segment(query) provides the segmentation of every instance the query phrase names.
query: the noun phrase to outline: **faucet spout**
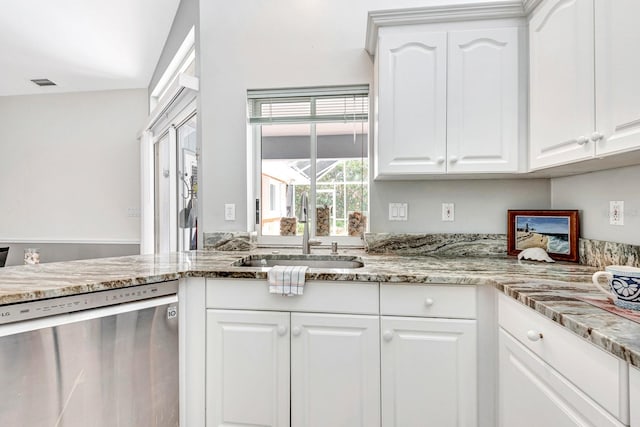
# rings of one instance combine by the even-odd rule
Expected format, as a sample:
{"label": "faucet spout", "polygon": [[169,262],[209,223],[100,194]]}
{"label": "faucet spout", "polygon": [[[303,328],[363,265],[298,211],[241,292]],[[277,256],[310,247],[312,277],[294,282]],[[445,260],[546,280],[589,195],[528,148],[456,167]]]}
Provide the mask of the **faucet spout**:
{"label": "faucet spout", "polygon": [[309,232],[308,225],[309,221],[308,212],[308,196],[306,192],[303,192],[301,198],[301,213],[300,222],[304,224],[303,228],[302,251],[303,254],[310,254],[309,237]]}
{"label": "faucet spout", "polygon": [[301,197],[301,212],[299,222],[303,224],[302,254],[310,254],[310,249],[311,245],[316,245],[320,243],[319,241],[314,241],[310,240],[309,231],[309,225],[310,217],[309,219],[308,194],[304,192]]}
{"label": "faucet spout", "polygon": [[308,196],[306,192],[303,192],[301,196],[301,211],[300,222],[305,224],[308,223]]}

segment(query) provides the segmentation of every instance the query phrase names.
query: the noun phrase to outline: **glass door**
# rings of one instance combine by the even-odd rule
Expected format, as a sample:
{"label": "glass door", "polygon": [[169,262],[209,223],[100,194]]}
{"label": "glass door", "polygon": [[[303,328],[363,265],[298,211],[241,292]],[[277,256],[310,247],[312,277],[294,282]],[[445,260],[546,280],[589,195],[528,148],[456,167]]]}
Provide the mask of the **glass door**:
{"label": "glass door", "polygon": [[167,253],[176,250],[175,240],[176,240],[175,224],[172,212],[175,208],[175,197],[171,196],[175,189],[175,162],[172,162],[172,152],[175,153],[171,148],[172,142],[171,132],[167,132],[158,139],[154,145],[154,182],[155,196],[154,217],[155,253]]}
{"label": "glass door", "polygon": [[197,249],[197,223],[198,225],[197,207],[198,171],[196,138],[197,132],[197,116],[195,114],[177,128],[177,140],[178,198],[177,203],[178,211],[177,242],[179,251],[193,250]]}
{"label": "glass door", "polygon": [[155,142],[154,147],[154,187],[155,199],[154,229],[155,253],[161,253],[192,250],[197,249],[197,193],[198,185],[197,134],[197,114],[191,110],[191,114],[180,115]]}

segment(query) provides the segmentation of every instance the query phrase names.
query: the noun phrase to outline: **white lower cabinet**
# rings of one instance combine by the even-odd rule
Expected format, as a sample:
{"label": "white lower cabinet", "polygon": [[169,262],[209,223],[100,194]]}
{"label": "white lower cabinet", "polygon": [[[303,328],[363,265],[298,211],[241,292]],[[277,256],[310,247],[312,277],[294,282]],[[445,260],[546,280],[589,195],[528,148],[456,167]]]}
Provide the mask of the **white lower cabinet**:
{"label": "white lower cabinet", "polygon": [[[267,293],[266,283],[253,280],[207,280],[206,297],[206,357],[187,359],[204,368],[206,381],[200,382],[192,371],[184,387],[198,403],[188,409],[196,427],[204,423],[209,427],[485,427],[605,427],[640,426],[640,370],[585,341],[545,317],[500,292],[495,299],[478,301],[478,290],[471,286],[311,282],[303,297],[287,298]],[[483,306],[497,302],[498,313]],[[188,330],[205,330],[192,322]],[[495,332],[487,341],[488,329]],[[492,399],[497,391],[497,406]],[[185,337],[195,343],[195,336]]]}
{"label": "white lower cabinet", "polygon": [[290,364],[289,313],[279,312],[218,310],[207,310],[206,408],[207,426],[246,426],[289,427],[290,405]]}
{"label": "white lower cabinet", "polygon": [[633,367],[631,367],[629,371],[630,379],[630,419],[631,417],[630,426],[633,427],[640,427],[640,369]]}
{"label": "white lower cabinet", "polygon": [[338,427],[374,427],[380,425],[380,386],[379,323],[378,316],[317,314],[303,313],[291,313],[291,425],[297,427],[327,426]]}
{"label": "white lower cabinet", "polygon": [[576,426],[585,427],[606,427],[629,425],[629,409],[628,364],[586,341],[537,312],[500,292],[498,296],[499,320],[498,354],[499,362],[498,406],[499,422],[500,427]]}
{"label": "white lower cabinet", "polygon": [[566,427],[620,427],[624,425],[594,402],[583,392],[501,328],[499,335],[499,427],[538,427],[543,426]]}
{"label": "white lower cabinet", "polygon": [[477,383],[476,320],[416,318],[381,316],[381,347],[382,427],[464,427],[477,425]]}
{"label": "white lower cabinet", "polygon": [[206,372],[207,426],[216,427],[230,426],[299,427],[325,426],[348,427],[374,427],[380,425],[380,389],[379,316],[231,310],[207,310],[207,351]]}

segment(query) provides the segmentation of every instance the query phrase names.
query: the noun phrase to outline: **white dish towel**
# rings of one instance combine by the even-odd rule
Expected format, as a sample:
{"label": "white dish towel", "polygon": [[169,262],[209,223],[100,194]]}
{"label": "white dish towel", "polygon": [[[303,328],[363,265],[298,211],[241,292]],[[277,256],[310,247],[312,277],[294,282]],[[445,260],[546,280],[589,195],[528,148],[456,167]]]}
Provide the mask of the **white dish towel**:
{"label": "white dish towel", "polygon": [[268,271],[269,292],[271,293],[289,296],[302,295],[304,290],[305,278],[305,274],[308,267],[306,266],[280,266],[276,265]]}

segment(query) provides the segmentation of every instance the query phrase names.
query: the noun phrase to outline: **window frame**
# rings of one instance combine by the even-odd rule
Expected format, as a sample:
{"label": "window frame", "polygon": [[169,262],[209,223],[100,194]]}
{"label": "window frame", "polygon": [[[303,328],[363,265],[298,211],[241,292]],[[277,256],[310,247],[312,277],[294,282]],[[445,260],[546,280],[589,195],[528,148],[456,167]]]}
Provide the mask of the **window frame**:
{"label": "window frame", "polygon": [[[302,235],[290,236],[261,235],[261,229],[263,206],[266,201],[262,199],[262,126],[268,123],[251,123],[247,119],[248,180],[248,231],[256,236],[257,244],[264,247],[281,247],[300,246]],[[278,89],[259,91],[249,91],[247,107],[247,117],[250,117],[250,111],[258,105],[258,100],[268,98],[292,98],[299,97],[316,98],[325,96],[356,95],[366,94],[368,99],[370,95],[369,85],[360,85],[356,86],[344,86],[313,88]],[[309,210],[312,214],[312,221],[309,225],[309,232],[310,238],[321,242],[321,246],[330,246],[332,242],[338,242],[341,247],[364,248],[364,237],[346,236],[316,236],[316,214],[317,178],[311,180],[309,195]],[[357,120],[353,122],[367,122],[368,128],[366,140],[367,154],[366,160],[368,173],[366,182],[367,190],[367,222],[365,233],[369,231],[370,223],[371,155],[371,105],[369,101],[366,121]],[[308,124],[310,128],[310,177],[316,177],[317,155],[317,139],[316,124],[324,122],[302,121],[298,124]],[[297,206],[293,206],[293,210],[296,217]],[[260,200],[260,205],[258,210],[256,200]],[[311,102],[312,114],[315,104]],[[349,222],[347,217],[344,222]]]}

